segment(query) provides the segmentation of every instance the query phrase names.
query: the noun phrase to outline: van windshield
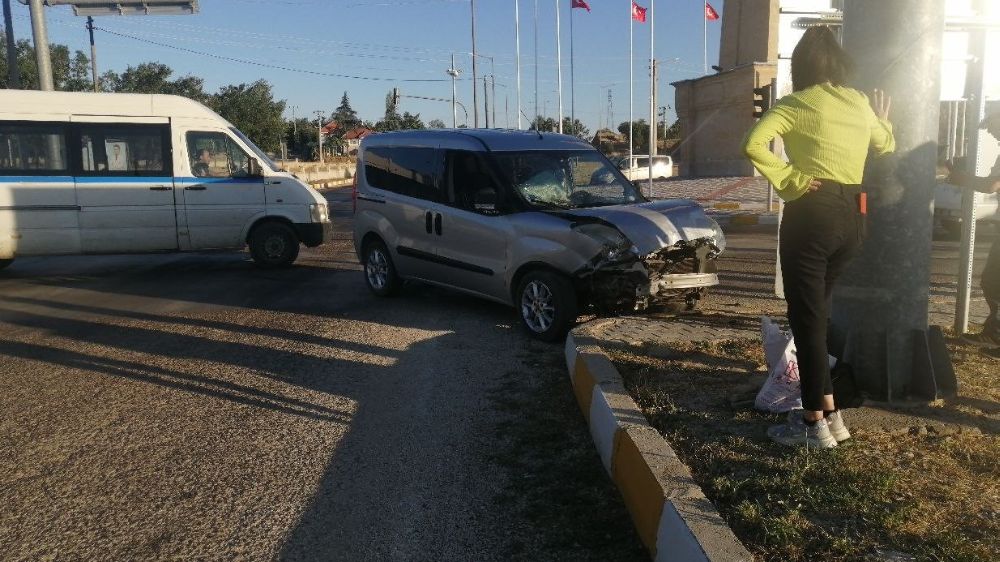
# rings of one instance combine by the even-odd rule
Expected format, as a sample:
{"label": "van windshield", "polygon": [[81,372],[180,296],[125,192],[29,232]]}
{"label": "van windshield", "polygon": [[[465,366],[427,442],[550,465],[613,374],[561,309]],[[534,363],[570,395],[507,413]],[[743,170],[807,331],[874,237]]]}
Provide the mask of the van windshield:
{"label": "van windshield", "polygon": [[241,139],[260,161],[262,165],[267,167],[272,171],[279,171],[279,167],[254,143],[240,131],[235,127],[231,127],[230,130]]}
{"label": "van windshield", "polygon": [[589,150],[568,151],[564,150],[546,151],[492,152],[493,156],[506,181],[528,204],[541,209],[562,209],[630,204],[644,200],[633,185],[600,152]]}

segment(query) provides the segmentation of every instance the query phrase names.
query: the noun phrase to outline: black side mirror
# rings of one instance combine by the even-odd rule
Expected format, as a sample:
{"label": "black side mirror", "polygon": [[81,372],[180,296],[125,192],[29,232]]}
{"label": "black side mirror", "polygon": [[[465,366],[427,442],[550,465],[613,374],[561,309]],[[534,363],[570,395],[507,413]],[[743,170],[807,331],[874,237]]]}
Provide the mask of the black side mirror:
{"label": "black side mirror", "polygon": [[473,200],[473,206],[475,211],[484,214],[496,214],[497,195],[495,190],[490,188],[481,188],[474,193]]}
{"label": "black side mirror", "polygon": [[248,162],[248,175],[251,177],[263,177],[262,167],[259,161],[255,158],[250,158]]}

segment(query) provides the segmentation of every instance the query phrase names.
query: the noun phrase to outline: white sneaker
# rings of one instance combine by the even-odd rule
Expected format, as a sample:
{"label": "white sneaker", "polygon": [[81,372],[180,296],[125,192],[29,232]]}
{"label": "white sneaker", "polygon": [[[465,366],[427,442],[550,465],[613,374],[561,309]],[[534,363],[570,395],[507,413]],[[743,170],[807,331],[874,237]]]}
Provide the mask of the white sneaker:
{"label": "white sneaker", "polygon": [[837,441],[831,433],[825,419],[821,419],[811,426],[806,424],[801,414],[793,415],[794,409],[789,416],[788,423],[772,426],[767,431],[767,435],[776,442],[785,445],[793,446],[804,445],[815,448],[831,448],[837,446]]}
{"label": "white sneaker", "polygon": [[832,414],[826,417],[825,419],[830,432],[837,442],[840,443],[845,441],[851,438],[851,435],[842,418],[841,413],[838,409]]}

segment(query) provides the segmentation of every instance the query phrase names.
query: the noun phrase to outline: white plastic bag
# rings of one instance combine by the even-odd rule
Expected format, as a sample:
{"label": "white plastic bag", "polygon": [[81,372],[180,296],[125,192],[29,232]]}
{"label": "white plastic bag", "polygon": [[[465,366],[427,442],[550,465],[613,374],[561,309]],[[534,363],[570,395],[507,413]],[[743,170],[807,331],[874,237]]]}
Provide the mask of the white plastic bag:
{"label": "white plastic bag", "polygon": [[[761,316],[761,330],[766,362],[769,369],[769,375],[755,399],[755,405],[757,409],[780,413],[802,408],[799,372],[795,344],[791,335],[781,330],[778,325],[766,316]],[[832,368],[836,361],[834,357],[828,356],[829,364]]]}
{"label": "white plastic bag", "polygon": [[802,408],[798,367],[795,344],[791,335],[784,332],[767,316],[761,316],[761,331],[766,361],[769,369],[769,375],[755,399],[755,408],[778,413],[783,413],[796,408]]}

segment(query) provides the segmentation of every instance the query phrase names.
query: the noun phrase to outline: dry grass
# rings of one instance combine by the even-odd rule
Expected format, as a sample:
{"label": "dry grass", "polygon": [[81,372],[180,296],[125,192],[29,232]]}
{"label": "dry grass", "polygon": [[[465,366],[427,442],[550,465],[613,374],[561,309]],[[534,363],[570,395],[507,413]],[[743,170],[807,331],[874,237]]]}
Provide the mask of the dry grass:
{"label": "dry grass", "polygon": [[996,430],[1000,415],[1000,363],[950,340],[961,392],[958,398],[933,404],[935,419],[963,424],[954,432],[936,432],[916,427],[892,433],[858,430],[853,440],[831,451],[808,451],[775,445],[764,436],[767,425],[780,422],[782,417],[731,406],[731,398],[761,384],[764,361],[758,340],[747,339],[713,344],[679,344],[658,352],[659,358],[620,352],[613,355],[630,390],[650,420],[667,438],[745,545],[760,558],[770,560],[878,560],[905,554],[900,560],[994,560],[1000,551],[1000,439]]}

